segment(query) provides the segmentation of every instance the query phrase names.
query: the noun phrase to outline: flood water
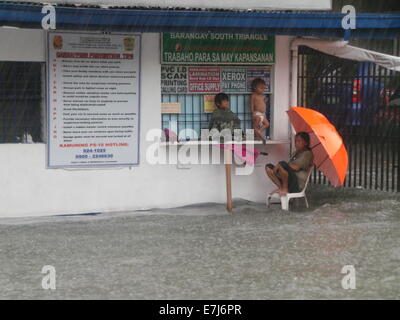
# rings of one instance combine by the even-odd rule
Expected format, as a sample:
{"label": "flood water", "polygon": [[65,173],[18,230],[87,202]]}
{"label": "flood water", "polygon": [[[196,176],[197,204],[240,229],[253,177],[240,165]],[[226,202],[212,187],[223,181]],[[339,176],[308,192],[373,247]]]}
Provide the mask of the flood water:
{"label": "flood water", "polygon": [[[306,209],[301,199],[287,212],[281,211],[279,204],[267,209],[264,204],[235,199],[233,214],[227,213],[222,204],[208,204],[174,209],[102,214],[91,216],[72,216],[14,219],[0,219],[0,299],[237,299],[400,299],[400,194],[352,189],[336,189],[311,185],[309,189],[310,208]],[[54,266],[56,273],[56,290],[42,289],[42,268],[46,265]],[[347,265],[354,266],[356,289],[342,288],[342,268]]]}

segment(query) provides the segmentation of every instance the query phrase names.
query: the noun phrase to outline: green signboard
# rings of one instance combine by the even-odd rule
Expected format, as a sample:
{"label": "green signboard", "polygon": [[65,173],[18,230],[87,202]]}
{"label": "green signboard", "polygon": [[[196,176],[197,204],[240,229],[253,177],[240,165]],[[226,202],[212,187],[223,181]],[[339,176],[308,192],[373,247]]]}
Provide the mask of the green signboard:
{"label": "green signboard", "polygon": [[271,64],[275,62],[275,37],[261,34],[238,34],[216,33],[162,33],[162,39],[161,62],[167,64],[253,64],[251,65],[260,64]]}

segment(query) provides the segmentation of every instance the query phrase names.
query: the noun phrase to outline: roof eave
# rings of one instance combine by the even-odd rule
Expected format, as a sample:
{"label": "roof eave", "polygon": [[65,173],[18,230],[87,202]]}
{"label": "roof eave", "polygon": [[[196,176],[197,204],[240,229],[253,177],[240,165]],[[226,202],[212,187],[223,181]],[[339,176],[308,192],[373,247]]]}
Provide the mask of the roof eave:
{"label": "roof eave", "polygon": [[[343,37],[344,33],[342,25],[343,14],[323,13],[295,13],[235,12],[206,11],[142,10],[100,9],[91,8],[64,7],[56,6],[56,26],[58,30],[83,30],[153,32],[211,32],[244,33],[258,33],[282,35],[311,35],[325,37]],[[390,38],[399,37],[400,23],[400,15],[376,14],[357,14],[356,19],[356,29],[351,31],[352,37],[386,37]],[[41,12],[41,6],[4,3],[0,3],[0,25],[12,26],[24,28],[41,28],[41,22],[44,16]]]}

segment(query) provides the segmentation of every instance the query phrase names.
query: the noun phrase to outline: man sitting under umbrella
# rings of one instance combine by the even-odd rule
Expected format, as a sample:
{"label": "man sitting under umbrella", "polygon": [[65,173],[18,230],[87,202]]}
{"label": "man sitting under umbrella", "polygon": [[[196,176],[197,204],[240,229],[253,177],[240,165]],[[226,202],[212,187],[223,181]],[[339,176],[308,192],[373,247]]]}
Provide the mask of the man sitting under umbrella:
{"label": "man sitting under umbrella", "polygon": [[309,169],[313,162],[314,157],[310,147],[310,135],[306,132],[298,132],[295,137],[295,147],[296,151],[294,155],[290,158],[289,162],[281,161],[275,166],[272,164],[267,164],[265,169],[268,176],[278,188],[270,194],[277,193],[282,196],[288,193],[294,193],[299,192],[304,188],[307,178]]}

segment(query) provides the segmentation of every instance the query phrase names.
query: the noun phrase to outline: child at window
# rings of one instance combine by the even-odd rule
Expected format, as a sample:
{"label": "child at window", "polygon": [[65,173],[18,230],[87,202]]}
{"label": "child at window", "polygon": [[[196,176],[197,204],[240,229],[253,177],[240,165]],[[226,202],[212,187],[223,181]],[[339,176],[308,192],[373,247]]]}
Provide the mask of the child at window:
{"label": "child at window", "polygon": [[214,100],[216,107],[217,107],[212,114],[209,124],[209,130],[214,129],[221,131],[225,129],[230,129],[233,135],[235,129],[240,129],[240,121],[236,114],[232,112],[229,108],[229,98],[227,94],[223,93],[219,93],[215,96]]}
{"label": "child at window", "polygon": [[266,107],[267,99],[264,94],[265,88],[266,88],[266,84],[264,80],[260,78],[256,78],[251,82],[251,87],[253,92],[250,98],[250,108],[252,116],[253,122],[253,127],[255,135],[256,136],[262,139],[265,144],[266,138],[262,132],[267,129],[270,125],[269,121],[267,120],[266,113]]}

